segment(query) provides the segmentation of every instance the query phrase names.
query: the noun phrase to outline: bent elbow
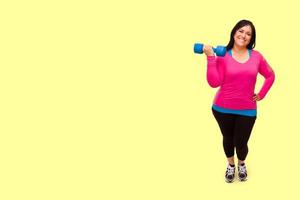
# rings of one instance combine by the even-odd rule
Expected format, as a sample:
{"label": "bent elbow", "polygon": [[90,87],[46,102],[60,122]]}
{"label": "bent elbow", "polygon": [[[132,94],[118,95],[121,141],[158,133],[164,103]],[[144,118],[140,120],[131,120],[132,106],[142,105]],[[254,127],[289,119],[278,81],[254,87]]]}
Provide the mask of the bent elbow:
{"label": "bent elbow", "polygon": [[273,69],[271,67],[271,72],[269,78],[270,79],[273,81],[275,80],[275,73]]}
{"label": "bent elbow", "polygon": [[212,82],[208,81],[208,84],[211,86],[209,87],[216,88],[220,86],[220,83],[218,82]]}
{"label": "bent elbow", "polygon": [[273,83],[275,80],[275,73],[272,69],[272,74],[271,75],[268,79]]}
{"label": "bent elbow", "polygon": [[221,82],[218,76],[212,76],[214,77],[210,76],[207,75],[206,80],[207,78],[207,81],[210,86],[210,87],[215,88],[220,86],[221,84]]}

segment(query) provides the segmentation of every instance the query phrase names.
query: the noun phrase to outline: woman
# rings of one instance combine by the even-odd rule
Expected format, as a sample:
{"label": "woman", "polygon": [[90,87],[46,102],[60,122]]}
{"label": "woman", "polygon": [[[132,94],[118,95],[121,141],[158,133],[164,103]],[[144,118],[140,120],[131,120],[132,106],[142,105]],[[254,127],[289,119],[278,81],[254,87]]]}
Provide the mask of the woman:
{"label": "woman", "polygon": [[[275,75],[273,70],[264,58],[261,53],[253,49],[255,45],[256,34],[254,25],[249,20],[240,20],[234,27],[231,32],[230,40],[226,48],[227,51],[224,57],[215,57],[212,47],[204,44],[203,50],[207,57],[207,81],[212,88],[220,87],[215,96],[212,107],[213,114],[221,130],[223,137],[223,147],[228,161],[227,168],[224,179],[228,182],[233,182],[235,175],[234,148],[238,159],[238,177],[241,182],[247,180],[247,172],[245,162],[246,157],[248,153],[248,148],[247,143],[256,119],[257,109],[257,101],[263,100],[275,80]],[[265,79],[264,83],[258,94],[254,93],[257,76],[259,72]]]}

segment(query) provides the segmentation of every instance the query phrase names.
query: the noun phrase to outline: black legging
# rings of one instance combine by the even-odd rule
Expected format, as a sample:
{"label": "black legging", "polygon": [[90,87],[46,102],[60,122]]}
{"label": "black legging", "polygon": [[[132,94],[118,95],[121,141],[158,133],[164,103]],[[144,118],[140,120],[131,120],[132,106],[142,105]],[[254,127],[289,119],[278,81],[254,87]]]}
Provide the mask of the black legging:
{"label": "black legging", "polygon": [[249,139],[250,135],[256,119],[256,116],[245,116],[241,115],[233,114],[222,113],[217,111],[212,108],[212,111],[214,116],[217,121],[222,133],[223,137],[223,147],[227,158],[234,156],[234,146],[236,149],[237,156],[239,160],[245,160],[248,153],[248,148],[247,143]]}

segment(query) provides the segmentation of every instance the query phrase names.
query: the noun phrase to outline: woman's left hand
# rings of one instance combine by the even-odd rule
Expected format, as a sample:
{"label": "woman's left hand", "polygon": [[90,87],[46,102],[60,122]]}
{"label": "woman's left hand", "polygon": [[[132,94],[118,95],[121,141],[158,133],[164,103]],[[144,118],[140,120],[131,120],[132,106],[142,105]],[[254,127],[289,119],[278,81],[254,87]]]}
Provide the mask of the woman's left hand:
{"label": "woman's left hand", "polygon": [[261,99],[258,94],[254,94],[253,97],[253,101],[260,101]]}

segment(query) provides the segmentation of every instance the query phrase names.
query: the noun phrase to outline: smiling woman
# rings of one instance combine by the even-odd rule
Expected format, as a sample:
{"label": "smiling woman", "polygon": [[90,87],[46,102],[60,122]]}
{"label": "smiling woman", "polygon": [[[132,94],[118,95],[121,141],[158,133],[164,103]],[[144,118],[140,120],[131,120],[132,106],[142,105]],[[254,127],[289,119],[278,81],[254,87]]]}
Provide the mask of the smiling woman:
{"label": "smiling woman", "polygon": [[232,50],[232,57],[236,60],[242,63],[244,63],[248,60],[250,56],[249,56],[248,52],[243,51],[243,47],[248,45],[250,42],[252,34],[252,29],[250,25],[247,25],[243,27],[236,31],[234,35],[234,39],[235,43],[234,42],[234,47]]}
{"label": "smiling woman", "polygon": [[[228,182],[233,182],[235,174],[234,150],[236,150],[238,161],[238,178],[242,181],[247,180],[247,172],[245,162],[246,157],[248,153],[248,148],[247,144],[257,116],[257,101],[263,100],[275,80],[274,72],[260,52],[254,50],[256,38],[256,33],[255,28],[252,22],[248,20],[240,20],[231,31],[230,40],[226,48],[227,51],[224,57],[215,57],[214,53],[211,46],[204,45],[203,51],[207,57],[207,81],[212,88],[220,87],[216,94],[213,102],[212,111],[215,118],[220,128],[223,138],[223,146],[227,159],[228,163],[224,179]],[[265,81],[261,89],[258,94],[254,93],[257,76],[258,73],[265,77]]]}

